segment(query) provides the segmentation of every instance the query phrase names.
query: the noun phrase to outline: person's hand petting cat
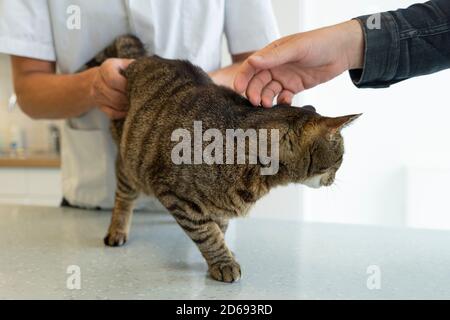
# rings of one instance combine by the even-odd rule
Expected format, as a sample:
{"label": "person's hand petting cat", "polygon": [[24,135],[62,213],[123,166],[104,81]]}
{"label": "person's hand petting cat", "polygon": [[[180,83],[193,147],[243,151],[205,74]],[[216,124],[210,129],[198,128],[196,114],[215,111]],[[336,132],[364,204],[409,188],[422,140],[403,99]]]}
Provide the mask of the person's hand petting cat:
{"label": "person's hand petting cat", "polygon": [[265,107],[272,107],[274,98],[278,96],[278,103],[291,104],[294,95],[304,90],[328,81],[348,70],[362,68],[364,56],[364,36],[359,21],[353,20],[340,24],[308,32],[296,34],[279,39],[248,58],[242,65],[236,76],[234,83],[235,90],[240,93],[244,93],[254,106],[261,105]]}
{"label": "person's hand petting cat", "polygon": [[295,34],[276,41],[247,59],[239,70],[234,82],[235,91],[246,94],[252,104],[272,107],[274,98],[278,97],[278,103],[290,104],[294,95],[302,91],[331,80],[345,71],[350,70],[350,77],[357,88],[385,88],[410,78],[431,74],[450,68],[450,29],[448,25],[450,18],[450,0],[432,0],[427,2],[415,4],[405,9],[366,15],[337,25],[303,33]]}
{"label": "person's hand petting cat", "polygon": [[130,63],[134,61],[130,59],[116,59],[114,58],[106,60],[100,67],[92,68],[92,80],[90,88],[90,96],[92,101],[92,105],[95,105],[111,119],[118,119],[123,118],[126,116],[128,108],[128,100],[126,96],[127,79],[119,72],[126,69]]}

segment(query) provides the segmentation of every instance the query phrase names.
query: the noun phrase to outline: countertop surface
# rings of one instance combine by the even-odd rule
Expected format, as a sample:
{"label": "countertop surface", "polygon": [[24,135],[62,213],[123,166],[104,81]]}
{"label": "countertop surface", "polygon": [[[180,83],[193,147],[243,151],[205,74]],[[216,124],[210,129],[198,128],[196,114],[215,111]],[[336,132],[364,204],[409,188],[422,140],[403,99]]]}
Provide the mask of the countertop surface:
{"label": "countertop surface", "polygon": [[0,168],[45,168],[56,169],[60,168],[61,164],[60,156],[56,154],[50,153],[37,153],[25,154],[18,156],[11,156],[4,153],[0,153]]}
{"label": "countertop surface", "polygon": [[[243,278],[239,283],[227,284],[216,282],[207,276],[205,263],[197,249],[167,213],[135,213],[130,240],[123,248],[106,248],[102,241],[111,216],[109,212],[39,207],[0,206],[0,299],[7,299],[191,299],[409,299],[450,298],[450,232],[307,223],[259,219],[254,217],[233,221],[226,240],[242,266]],[[70,289],[73,279],[79,272],[81,289]]]}

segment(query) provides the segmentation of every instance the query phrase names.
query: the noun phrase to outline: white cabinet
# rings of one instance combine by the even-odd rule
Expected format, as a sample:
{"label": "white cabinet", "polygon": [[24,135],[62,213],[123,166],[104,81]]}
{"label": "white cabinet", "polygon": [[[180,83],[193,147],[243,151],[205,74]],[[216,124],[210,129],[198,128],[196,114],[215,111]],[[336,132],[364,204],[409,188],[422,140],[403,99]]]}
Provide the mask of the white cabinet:
{"label": "white cabinet", "polygon": [[57,206],[60,204],[62,198],[61,175],[60,169],[54,168],[0,168],[0,204],[21,204],[34,205]]}

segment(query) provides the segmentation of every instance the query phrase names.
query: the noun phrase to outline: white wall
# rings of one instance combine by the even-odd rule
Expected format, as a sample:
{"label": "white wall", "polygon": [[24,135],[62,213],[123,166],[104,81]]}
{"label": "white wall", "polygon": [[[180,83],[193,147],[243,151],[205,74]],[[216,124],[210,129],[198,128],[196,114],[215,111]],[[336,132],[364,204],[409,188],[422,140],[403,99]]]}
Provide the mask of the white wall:
{"label": "white wall", "polygon": [[[355,89],[346,73],[337,79],[301,95],[302,102],[315,105],[319,112],[325,115],[340,115],[363,112],[364,114],[356,124],[344,131],[347,151],[343,165],[337,176],[337,185],[328,189],[314,190],[304,190],[304,218],[309,221],[341,222],[392,225],[409,225],[417,227],[450,227],[449,220],[441,220],[436,216],[440,210],[450,211],[445,195],[449,185],[443,178],[450,168],[450,145],[448,141],[450,130],[448,123],[450,116],[450,107],[448,96],[448,84],[450,80],[450,70],[435,75],[413,79],[396,85],[388,89]],[[307,0],[302,2],[302,29],[307,30],[343,21],[358,15],[402,7],[417,1],[389,1],[371,0],[361,1],[353,0],[344,2],[328,0]],[[425,206],[420,199],[427,199]],[[441,216],[450,212],[439,212]],[[423,204],[418,210],[418,202]],[[423,172],[430,173],[424,176]]]}

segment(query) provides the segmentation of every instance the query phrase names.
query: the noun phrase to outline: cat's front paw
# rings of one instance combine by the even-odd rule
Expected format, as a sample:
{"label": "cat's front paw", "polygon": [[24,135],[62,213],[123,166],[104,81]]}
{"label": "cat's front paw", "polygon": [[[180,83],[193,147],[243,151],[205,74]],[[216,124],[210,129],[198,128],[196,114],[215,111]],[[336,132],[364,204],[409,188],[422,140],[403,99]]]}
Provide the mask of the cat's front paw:
{"label": "cat's front paw", "polygon": [[219,281],[230,283],[238,281],[241,277],[241,270],[240,266],[237,262],[232,260],[227,262],[218,263],[210,266],[209,271],[212,278]]}
{"label": "cat's front paw", "polygon": [[124,245],[126,242],[128,237],[127,233],[114,231],[115,232],[109,232],[104,239],[104,241],[105,245],[115,247]]}

